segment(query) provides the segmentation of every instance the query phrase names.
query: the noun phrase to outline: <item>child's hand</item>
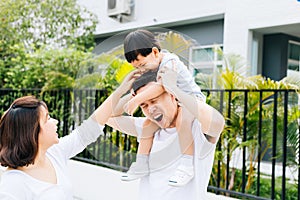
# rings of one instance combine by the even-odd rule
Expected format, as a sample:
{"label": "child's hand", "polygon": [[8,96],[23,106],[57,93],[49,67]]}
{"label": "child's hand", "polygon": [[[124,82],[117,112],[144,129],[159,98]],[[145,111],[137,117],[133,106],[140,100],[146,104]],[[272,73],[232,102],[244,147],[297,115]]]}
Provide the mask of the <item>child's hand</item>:
{"label": "child's hand", "polygon": [[172,69],[165,67],[161,68],[158,72],[157,78],[158,82],[160,82],[163,86],[167,92],[172,93],[173,89],[172,88],[177,86],[177,70],[175,64],[174,64],[172,68]]}

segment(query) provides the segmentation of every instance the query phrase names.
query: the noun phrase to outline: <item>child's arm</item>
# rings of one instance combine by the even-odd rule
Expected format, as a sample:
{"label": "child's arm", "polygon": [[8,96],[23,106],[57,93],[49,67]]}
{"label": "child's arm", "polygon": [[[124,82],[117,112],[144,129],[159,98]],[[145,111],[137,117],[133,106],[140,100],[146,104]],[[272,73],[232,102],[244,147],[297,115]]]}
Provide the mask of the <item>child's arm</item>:
{"label": "child's arm", "polygon": [[149,155],[153,143],[153,139],[154,133],[160,128],[155,123],[148,119],[146,119],[143,125],[142,134],[139,143],[138,152],[136,153],[140,154]]}
{"label": "child's arm", "polygon": [[183,154],[189,155],[193,155],[194,154],[194,150],[192,130],[192,124],[195,118],[184,106],[180,106],[178,110],[178,113],[176,121],[176,128],[178,133],[180,146],[181,152]]}
{"label": "child's arm", "polygon": [[[160,95],[161,94],[165,91],[161,84],[155,83],[153,83],[148,89],[140,93],[135,96],[126,104],[125,108],[128,113],[132,115],[136,108],[142,103],[147,100],[155,97]],[[140,138],[138,150],[137,154],[149,155],[152,146],[154,133],[158,130],[159,126],[147,118],[143,124],[142,133]]]}
{"label": "child's arm", "polygon": [[210,142],[215,143],[217,142],[218,138],[223,130],[225,123],[224,117],[215,109],[211,106],[200,100],[196,97],[188,94],[181,90],[176,84],[176,71],[173,69],[164,69],[159,71],[159,79],[162,83],[165,89],[176,97],[191,113],[193,115],[198,119],[201,124],[202,132],[207,135],[211,136]]}
{"label": "child's arm", "polygon": [[124,110],[130,115],[134,115],[133,114],[136,109],[141,103],[145,101],[156,97],[163,93],[165,91],[161,84],[157,83],[153,83],[148,89],[142,92],[141,92],[135,96],[130,100],[128,102],[125,106]]}

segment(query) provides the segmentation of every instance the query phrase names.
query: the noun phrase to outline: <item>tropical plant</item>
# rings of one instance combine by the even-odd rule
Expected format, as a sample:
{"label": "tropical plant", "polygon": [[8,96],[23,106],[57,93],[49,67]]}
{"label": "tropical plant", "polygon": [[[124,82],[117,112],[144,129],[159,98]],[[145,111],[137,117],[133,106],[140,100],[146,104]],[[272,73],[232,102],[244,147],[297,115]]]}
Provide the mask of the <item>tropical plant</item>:
{"label": "tropical plant", "polygon": [[181,60],[184,63],[188,66],[189,51],[191,47],[196,46],[198,45],[196,41],[191,38],[187,37],[187,36],[180,33],[173,31],[169,30],[171,31],[166,30],[165,32],[157,32],[156,35],[157,40],[159,41],[162,48],[167,50],[177,55]]}
{"label": "tropical plant", "polygon": [[[272,127],[268,124],[272,124],[273,112],[274,107],[272,103],[274,94],[272,91],[263,91],[261,98],[259,90],[282,89],[288,89],[299,90],[299,77],[291,83],[287,78],[280,81],[274,81],[263,77],[259,75],[253,76],[247,76],[247,67],[239,55],[224,55],[220,49],[219,52],[223,58],[224,62],[224,69],[219,72],[215,78],[211,75],[197,74],[196,79],[197,83],[203,88],[207,88],[207,86],[212,86],[213,79],[216,78],[217,86],[221,89],[229,91],[224,93],[223,99],[220,98],[220,93],[215,92],[211,92],[208,98],[208,102],[215,107],[221,106],[225,110],[224,115],[227,120],[227,125],[220,139],[221,151],[217,151],[216,156],[216,160],[221,162],[221,172],[222,176],[221,187],[229,189],[242,190],[243,185],[236,185],[236,170],[241,159],[237,158],[245,148],[247,151],[247,179],[245,187],[246,191],[250,189],[255,180],[255,172],[259,151],[262,158],[272,143]],[[289,113],[293,113],[289,117],[288,140],[294,148],[294,152],[299,152],[299,147],[297,133],[297,119],[299,119],[299,109],[298,105],[290,101]],[[259,112],[262,112],[262,122],[263,144],[267,146],[263,148],[258,145],[258,138],[257,129],[259,116]],[[278,141],[282,140],[282,135],[283,125],[282,120],[278,120]],[[282,106],[279,106],[277,113],[278,119],[282,119],[284,110]],[[217,167],[215,164],[212,181],[216,181]],[[248,100],[246,117],[244,111],[245,107],[244,102],[246,95]],[[227,174],[226,167],[228,158],[231,169],[230,174]],[[279,93],[278,98],[278,102],[283,102],[283,95]],[[244,138],[244,126],[247,122],[246,130],[247,138]],[[278,159],[280,156],[281,148],[278,144]],[[251,90],[245,94],[244,89]],[[259,107],[261,101],[262,103],[262,108]]]}

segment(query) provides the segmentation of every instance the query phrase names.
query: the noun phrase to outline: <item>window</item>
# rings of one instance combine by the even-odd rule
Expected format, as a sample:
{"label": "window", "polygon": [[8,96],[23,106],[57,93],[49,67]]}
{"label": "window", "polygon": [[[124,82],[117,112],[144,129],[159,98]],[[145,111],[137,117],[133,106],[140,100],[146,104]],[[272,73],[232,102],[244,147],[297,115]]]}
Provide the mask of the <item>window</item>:
{"label": "window", "polygon": [[289,77],[289,74],[297,72],[299,73],[300,63],[300,44],[299,42],[291,41],[290,39],[288,46],[288,59],[287,74]]}
{"label": "window", "polygon": [[219,49],[223,50],[223,46],[221,45],[211,45],[207,46],[204,46],[192,47],[190,53],[190,69],[192,69],[195,75],[198,73],[213,74],[217,69],[222,67],[222,57],[219,53],[218,55],[217,49]]}

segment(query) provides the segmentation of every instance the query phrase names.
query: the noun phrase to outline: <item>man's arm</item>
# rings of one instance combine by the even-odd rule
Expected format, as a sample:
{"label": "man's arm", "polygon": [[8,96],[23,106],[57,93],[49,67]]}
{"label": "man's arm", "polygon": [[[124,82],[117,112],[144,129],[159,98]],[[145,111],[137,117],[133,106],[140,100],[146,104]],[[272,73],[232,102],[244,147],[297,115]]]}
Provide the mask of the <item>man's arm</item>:
{"label": "man's arm", "polygon": [[161,84],[156,82],[153,82],[150,87],[146,90],[137,94],[133,98],[129,100],[125,107],[125,110],[129,115],[133,115],[134,112],[141,103],[145,101],[156,97],[163,93],[165,91]]}
{"label": "man's arm", "polygon": [[107,125],[123,133],[133,136],[137,137],[140,134],[138,134],[135,122],[135,118],[137,117],[129,116],[119,116],[117,117],[112,117],[107,121]]}
{"label": "man's arm", "polygon": [[215,109],[211,106],[192,95],[190,95],[178,88],[176,82],[176,71],[172,69],[163,69],[163,71],[159,72],[159,76],[162,83],[165,88],[168,92],[172,94],[198,119],[201,124],[202,132],[208,136],[209,141],[213,143],[217,142],[218,138],[223,130],[225,123],[224,117]]}
{"label": "man's arm", "polygon": [[[123,110],[129,108],[128,107],[124,105],[128,104],[128,101],[134,102],[137,106],[144,101],[155,97],[159,95],[163,92],[164,92],[164,89],[160,83],[154,83],[154,81],[152,87],[148,90],[137,95],[133,97],[132,96],[131,94],[127,94],[121,98],[122,95],[118,95],[118,98],[115,99],[115,102],[119,102],[116,104],[112,104],[116,106],[115,107],[112,112],[111,116],[108,120],[106,124],[114,128],[115,129],[132,136],[138,136],[137,130],[135,122],[135,118],[131,116],[122,116],[125,110]],[[139,127],[137,128],[142,128],[141,132],[144,136],[151,135],[158,129],[158,126],[154,123],[146,123],[143,127]]]}

